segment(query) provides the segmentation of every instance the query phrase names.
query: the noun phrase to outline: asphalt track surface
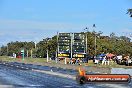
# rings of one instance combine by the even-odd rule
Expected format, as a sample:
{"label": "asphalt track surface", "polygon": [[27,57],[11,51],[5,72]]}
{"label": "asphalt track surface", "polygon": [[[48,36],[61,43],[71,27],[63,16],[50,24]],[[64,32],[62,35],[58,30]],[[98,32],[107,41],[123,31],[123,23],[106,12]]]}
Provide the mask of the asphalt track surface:
{"label": "asphalt track surface", "polygon": [[110,84],[106,83],[98,84],[92,83],[88,84],[80,85],[73,79],[67,77],[63,77],[54,75],[52,75],[40,72],[33,71],[35,68],[35,70],[52,71],[52,73],[59,73],[66,74],[71,76],[75,76],[77,73],[77,71],[75,70],[69,70],[60,68],[44,66],[28,64],[13,62],[12,63],[0,62],[0,88],[132,88],[132,82],[127,84]]}

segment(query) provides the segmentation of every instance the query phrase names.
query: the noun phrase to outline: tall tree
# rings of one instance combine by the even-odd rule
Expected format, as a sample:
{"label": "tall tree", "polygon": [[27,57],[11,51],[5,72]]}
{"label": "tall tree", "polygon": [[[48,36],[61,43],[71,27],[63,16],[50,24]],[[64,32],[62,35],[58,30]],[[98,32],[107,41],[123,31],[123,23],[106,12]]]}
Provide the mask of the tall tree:
{"label": "tall tree", "polygon": [[131,15],[129,16],[132,17],[132,9],[128,9],[127,12],[127,14]]}

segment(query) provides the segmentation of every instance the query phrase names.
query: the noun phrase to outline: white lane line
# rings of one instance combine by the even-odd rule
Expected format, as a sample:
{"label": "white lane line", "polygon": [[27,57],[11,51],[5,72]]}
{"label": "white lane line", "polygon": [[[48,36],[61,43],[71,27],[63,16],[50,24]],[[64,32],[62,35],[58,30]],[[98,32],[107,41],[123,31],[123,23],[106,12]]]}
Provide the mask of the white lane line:
{"label": "white lane line", "polygon": [[15,66],[18,67],[20,66]]}
{"label": "white lane line", "polygon": [[72,88],[74,86],[62,86],[65,88]]}
{"label": "white lane line", "polygon": [[14,86],[12,85],[0,85],[0,88],[14,88]]}
{"label": "white lane line", "polygon": [[27,85],[30,87],[42,87],[44,85]]}
{"label": "white lane line", "polygon": [[122,86],[122,84],[98,84],[99,87],[103,87],[108,88],[106,87],[112,88],[127,88],[127,87],[130,88],[128,86],[126,87],[126,86]]}
{"label": "white lane line", "polygon": [[60,76],[60,77],[69,78],[75,80],[77,78],[73,75],[63,74],[61,73],[48,71],[40,70],[31,70],[34,71],[39,72],[51,75]]}
{"label": "white lane line", "polygon": [[20,67],[23,68],[25,67]]}

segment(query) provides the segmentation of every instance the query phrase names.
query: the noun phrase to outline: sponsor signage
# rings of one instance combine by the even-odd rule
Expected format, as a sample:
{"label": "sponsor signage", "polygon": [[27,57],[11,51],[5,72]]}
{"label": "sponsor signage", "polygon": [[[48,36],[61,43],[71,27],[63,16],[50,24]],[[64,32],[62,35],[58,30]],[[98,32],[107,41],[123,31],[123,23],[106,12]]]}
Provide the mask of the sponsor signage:
{"label": "sponsor signage", "polygon": [[58,57],[69,57],[69,54],[58,54]]}
{"label": "sponsor signage", "polygon": [[84,58],[85,56],[85,54],[73,54],[73,57],[76,58],[76,57],[80,58]]}
{"label": "sponsor signage", "polygon": [[128,74],[86,74],[85,70],[80,68],[79,67],[79,71],[78,69],[79,73],[76,77],[76,81],[80,84],[90,83],[97,82],[103,82],[106,83],[104,82],[111,83],[130,83],[131,81],[131,76]]}

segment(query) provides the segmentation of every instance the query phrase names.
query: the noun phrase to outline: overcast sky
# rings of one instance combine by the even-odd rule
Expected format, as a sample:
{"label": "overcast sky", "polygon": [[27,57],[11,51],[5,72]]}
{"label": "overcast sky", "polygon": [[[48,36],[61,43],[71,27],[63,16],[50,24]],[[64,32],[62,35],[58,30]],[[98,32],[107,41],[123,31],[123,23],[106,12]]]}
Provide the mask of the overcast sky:
{"label": "overcast sky", "polygon": [[105,34],[103,35],[108,35],[112,32],[114,32],[118,35],[126,35],[132,32],[132,18],[128,17],[130,16],[126,14],[128,8],[132,8],[132,0],[0,0],[0,46],[7,43],[11,41],[37,41],[37,42],[43,39],[43,38],[55,36],[57,32],[80,32],[85,30],[82,30],[86,27],[89,27],[89,31],[93,31],[92,25],[96,23],[96,31],[101,31]]}

